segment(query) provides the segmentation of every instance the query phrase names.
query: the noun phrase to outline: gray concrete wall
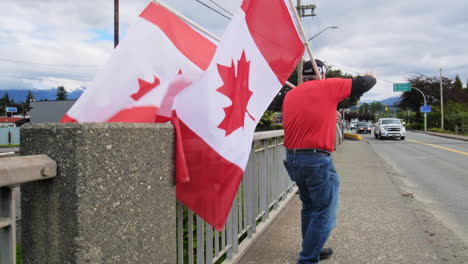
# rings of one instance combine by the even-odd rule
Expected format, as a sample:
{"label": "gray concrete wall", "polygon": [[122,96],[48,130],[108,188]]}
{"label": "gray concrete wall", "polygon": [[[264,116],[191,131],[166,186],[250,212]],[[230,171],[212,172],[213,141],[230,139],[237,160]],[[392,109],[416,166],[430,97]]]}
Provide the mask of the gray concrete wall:
{"label": "gray concrete wall", "polygon": [[65,124],[32,124],[24,125],[21,130],[21,155],[46,154],[57,162],[58,171],[55,179],[26,184],[21,187],[22,233],[23,263],[148,263],[176,263],[176,221],[174,175],[174,139],[172,126],[157,124],[89,123],[67,123]]}

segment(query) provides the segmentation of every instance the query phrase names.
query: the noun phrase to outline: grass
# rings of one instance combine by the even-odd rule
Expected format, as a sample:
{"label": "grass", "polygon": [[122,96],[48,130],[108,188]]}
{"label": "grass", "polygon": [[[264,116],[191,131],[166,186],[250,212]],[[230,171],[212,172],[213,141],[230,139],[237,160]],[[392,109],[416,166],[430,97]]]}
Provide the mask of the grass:
{"label": "grass", "polygon": [[[444,130],[443,130],[439,128],[429,128],[428,131],[433,132],[443,133],[448,134],[457,135],[461,135],[461,133],[456,134],[454,131]],[[465,133],[465,136],[468,136],[468,134]]]}
{"label": "grass", "polygon": [[22,264],[22,248],[21,243],[17,243],[16,250],[16,264]]}
{"label": "grass", "polygon": [[0,148],[7,148],[20,147],[20,144],[16,144],[12,145],[0,145]]}

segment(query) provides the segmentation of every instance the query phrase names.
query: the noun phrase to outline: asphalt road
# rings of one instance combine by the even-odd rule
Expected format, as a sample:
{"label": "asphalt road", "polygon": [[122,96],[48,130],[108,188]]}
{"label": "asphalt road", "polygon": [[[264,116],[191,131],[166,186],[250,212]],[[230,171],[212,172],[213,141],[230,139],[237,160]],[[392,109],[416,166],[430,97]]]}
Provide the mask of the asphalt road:
{"label": "asphalt road", "polygon": [[377,140],[373,134],[361,134],[364,140],[370,143],[376,153],[400,175],[405,189],[409,195],[422,202],[427,210],[431,213],[467,245],[468,244],[468,142],[464,141],[444,138],[418,133],[408,132],[405,140],[395,139]]}

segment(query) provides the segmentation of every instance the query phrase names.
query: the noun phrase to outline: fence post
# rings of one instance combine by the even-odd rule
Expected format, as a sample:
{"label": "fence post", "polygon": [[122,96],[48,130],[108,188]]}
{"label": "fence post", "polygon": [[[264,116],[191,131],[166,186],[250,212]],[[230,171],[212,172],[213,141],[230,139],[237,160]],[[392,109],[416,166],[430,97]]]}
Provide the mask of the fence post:
{"label": "fence post", "polygon": [[97,123],[37,124],[23,126],[21,130],[21,155],[46,154],[57,162],[57,178],[26,184],[21,187],[22,218],[21,222],[22,234],[23,263],[166,263],[176,263],[176,210],[173,157],[173,129],[171,125],[150,124]]}

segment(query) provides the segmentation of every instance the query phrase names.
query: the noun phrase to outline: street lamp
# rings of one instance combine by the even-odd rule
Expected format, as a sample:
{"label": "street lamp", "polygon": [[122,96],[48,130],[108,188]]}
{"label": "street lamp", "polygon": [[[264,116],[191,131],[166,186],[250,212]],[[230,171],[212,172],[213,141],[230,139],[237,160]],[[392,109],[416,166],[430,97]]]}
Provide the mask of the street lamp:
{"label": "street lamp", "polygon": [[[440,67],[440,76],[439,80],[440,86],[440,102],[441,120],[441,129],[444,130],[444,113],[443,96],[442,78],[442,70]],[[424,76],[428,78],[433,78],[418,72],[414,72],[420,75]]]}
{"label": "street lamp", "polygon": [[310,38],[309,37],[308,41],[312,41],[311,40],[319,35],[328,29],[335,29],[339,27],[336,26],[331,26],[327,27]]}
{"label": "street lamp", "polygon": [[[297,66],[297,83],[300,84],[302,83],[303,78],[302,74],[303,62],[301,58]],[[319,32],[307,40],[309,41],[311,40],[328,29],[334,29],[339,28],[336,26],[329,26]]]}
{"label": "street lamp", "polygon": [[[411,87],[415,89],[418,91],[422,94],[424,100],[424,104],[426,107],[427,103],[426,98],[423,92],[419,89],[413,86]],[[427,113],[424,113],[424,130],[426,133],[427,129]]]}

